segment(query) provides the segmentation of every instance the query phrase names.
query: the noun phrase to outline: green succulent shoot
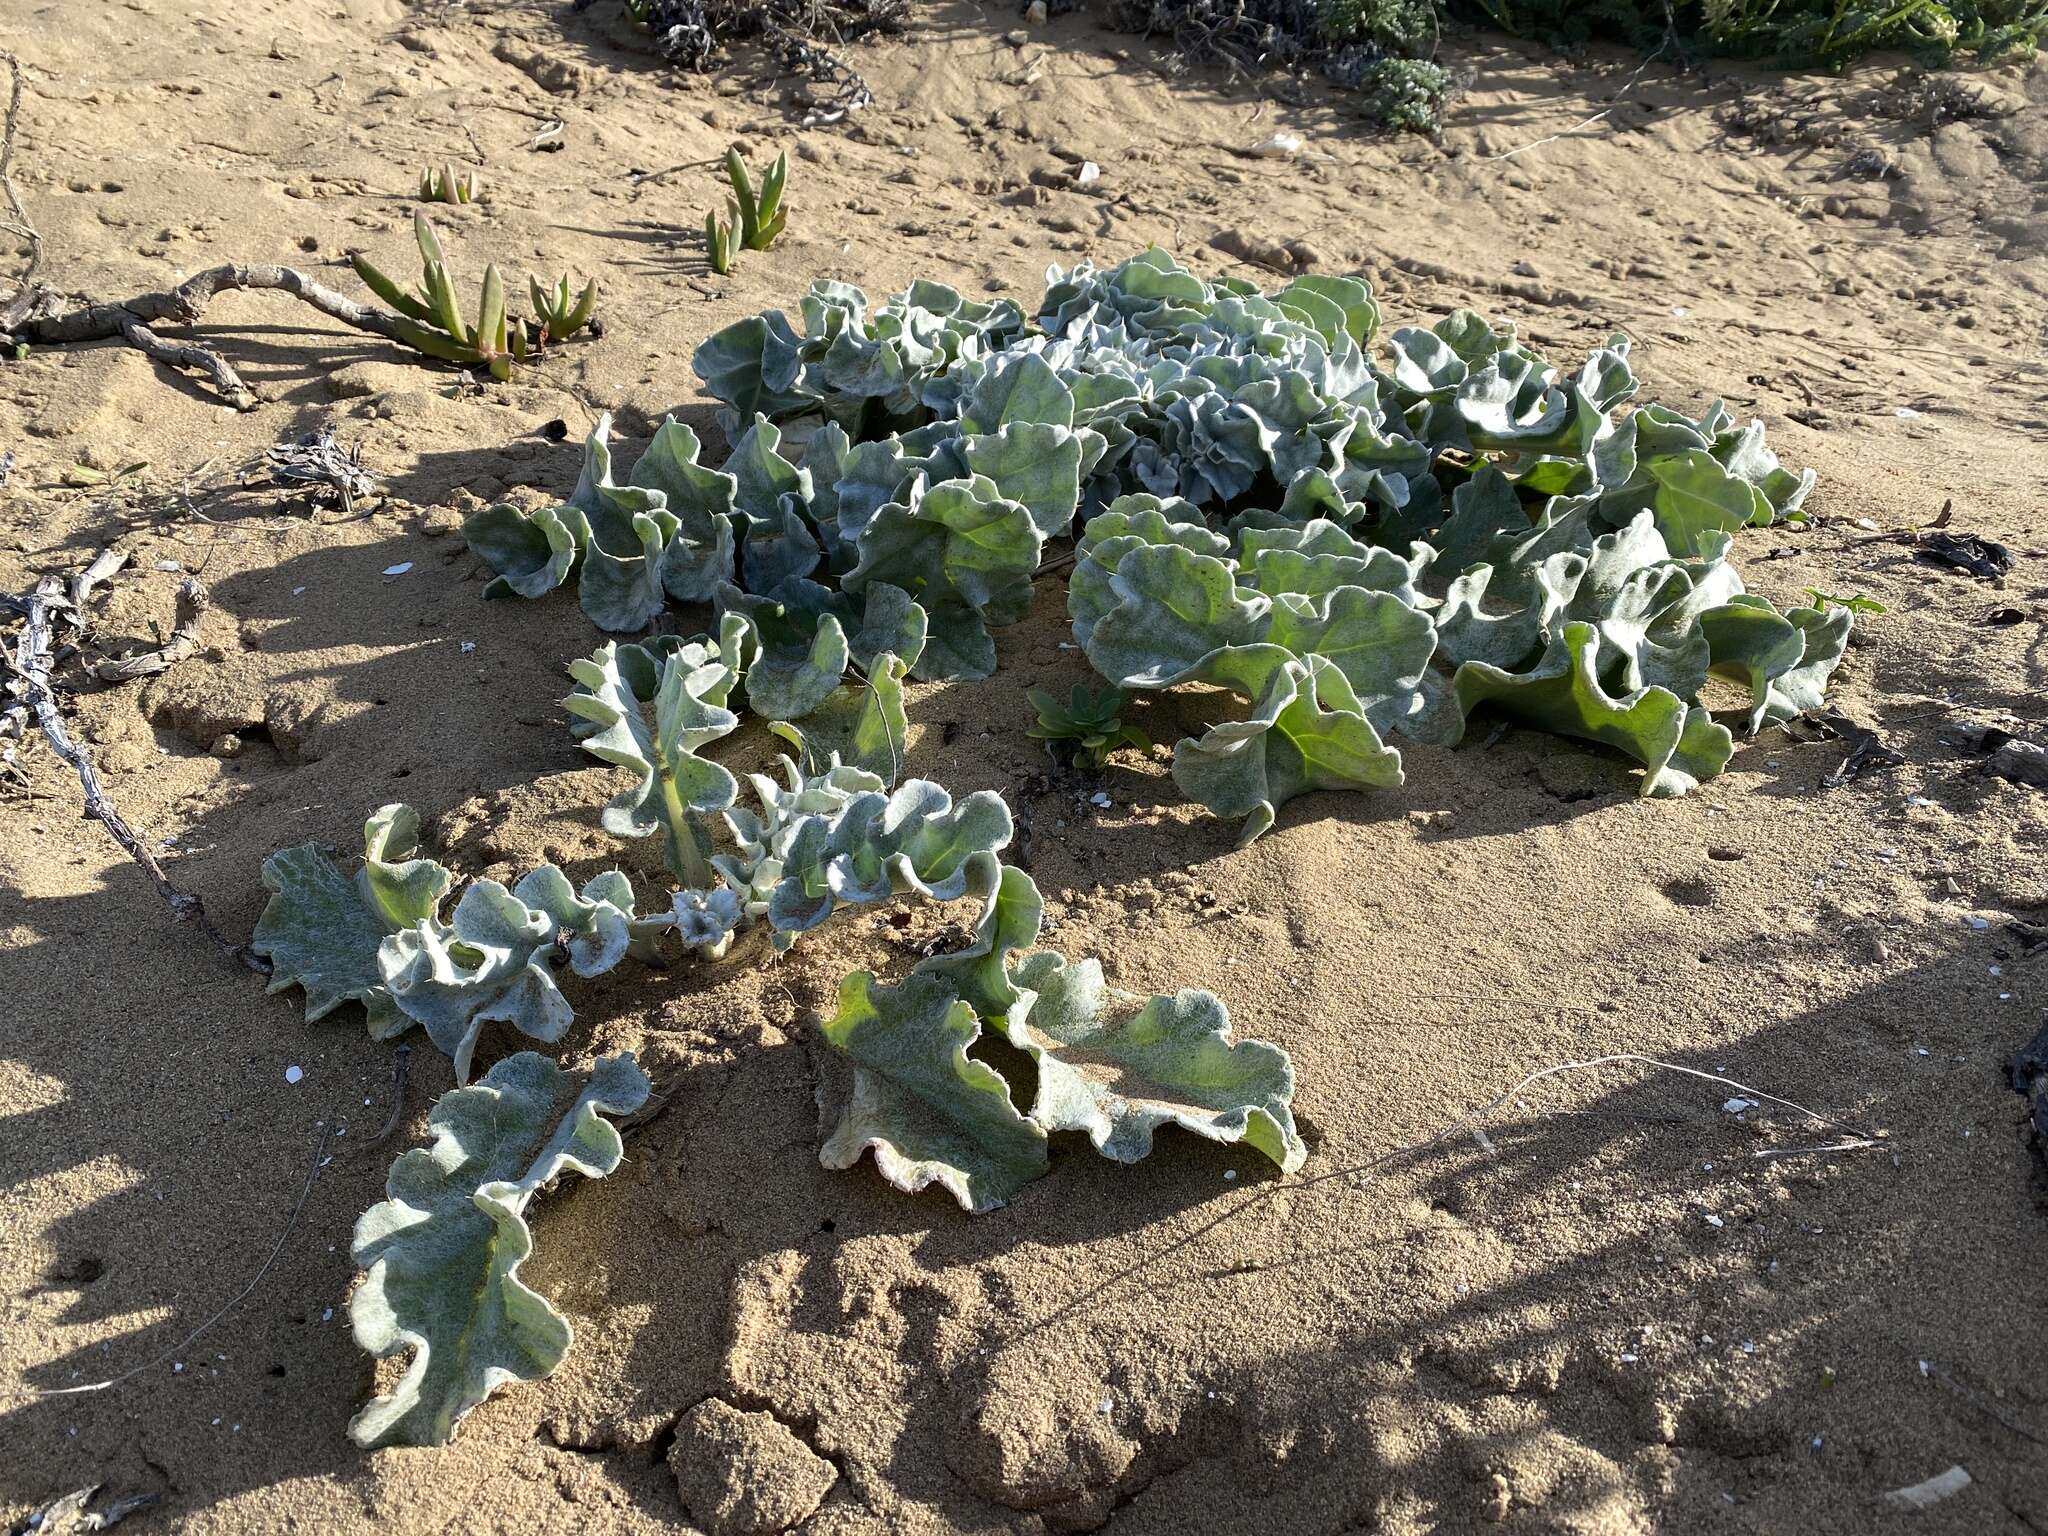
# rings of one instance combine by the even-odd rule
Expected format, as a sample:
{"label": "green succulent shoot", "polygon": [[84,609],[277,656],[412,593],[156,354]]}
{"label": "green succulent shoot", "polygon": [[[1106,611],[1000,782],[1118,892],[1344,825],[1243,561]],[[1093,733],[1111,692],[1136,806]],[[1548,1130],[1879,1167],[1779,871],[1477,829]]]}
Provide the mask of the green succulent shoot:
{"label": "green succulent shoot", "polygon": [[528,322],[508,316],[503,278],[494,264],[486,268],[475,322],[464,319],[443,248],[430,222],[422,214],[415,214],[415,235],[422,259],[422,276],[417,290],[404,290],[359,252],[350,257],[357,276],[396,313],[397,337],[403,344],[432,357],[466,366],[486,368],[495,379],[509,379],[516,360],[523,359],[534,347],[572,335],[588,323],[595,303],[596,285],[594,279],[572,303],[567,276],[560,279],[552,293],[529,279],[538,318],[538,336]]}
{"label": "green succulent shoot", "polygon": [[[597,279],[590,279],[578,294],[573,288],[566,272],[557,279],[552,288],[542,285],[537,278],[529,277],[529,294],[538,328],[537,345],[566,340],[579,332],[591,321],[597,296]],[[521,348],[515,339],[515,352]]]}
{"label": "green succulent shoot", "polygon": [[445,163],[438,168],[430,166],[422,170],[419,192],[420,201],[460,205],[477,202],[481,186],[474,170],[467,170],[459,173],[452,163]]}
{"label": "green succulent shoot", "polygon": [[1090,768],[1100,768],[1111,753],[1125,746],[1148,750],[1152,741],[1135,727],[1123,725],[1119,717],[1125,699],[1122,690],[1112,686],[1097,692],[1076,684],[1065,704],[1045,690],[1031,689],[1028,695],[1038,712],[1038,721],[1026,732],[1030,737],[1051,742],[1072,742],[1076,760]]}
{"label": "green succulent shoot", "polygon": [[715,210],[705,214],[705,236],[708,262],[712,273],[723,276],[731,271],[734,253],[734,235],[732,225]]}
{"label": "green succulent shoot", "polygon": [[762,175],[758,194],[748,169],[736,148],[730,148],[725,159],[725,170],[732,187],[730,206],[732,229],[737,233],[739,249],[766,251],[784,229],[787,211],[781,206],[788,170],[786,153],[780,154]]}

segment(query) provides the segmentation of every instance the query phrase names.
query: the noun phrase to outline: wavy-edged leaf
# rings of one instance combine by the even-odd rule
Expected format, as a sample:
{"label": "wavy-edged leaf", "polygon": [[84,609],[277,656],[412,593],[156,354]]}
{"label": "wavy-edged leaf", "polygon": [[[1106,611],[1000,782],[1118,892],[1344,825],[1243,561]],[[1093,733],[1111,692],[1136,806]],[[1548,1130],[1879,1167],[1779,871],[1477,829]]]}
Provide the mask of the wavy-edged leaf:
{"label": "wavy-edged leaf", "polygon": [[550,957],[560,951],[578,976],[595,976],[611,969],[628,951],[633,916],[631,887],[620,877],[600,874],[579,897],[559,870],[549,863],[531,872],[510,890],[495,880],[476,880],[463,891],[448,923],[430,916],[383,939],[378,968],[397,1008],[425,1027],[432,1042],[452,1058],[457,1082],[466,1082],[484,1025],[501,1021],[528,1037],[547,1043],[559,1040],[574,1018],[573,1009],[555,981]]}
{"label": "wavy-edged leaf", "polygon": [[1518,674],[1480,662],[1466,662],[1457,669],[1453,686],[1461,707],[1468,713],[1487,702],[1520,720],[1560,734],[1580,737],[1613,746],[1646,767],[1640,792],[1646,797],[1667,797],[1685,793],[1724,769],[1733,751],[1732,735],[1706,712],[1664,688],[1651,685],[1617,697],[1601,683],[1601,640],[1593,624],[1567,623],[1534,667]]}
{"label": "wavy-edged leaf", "polygon": [[841,686],[806,717],[800,740],[809,751],[865,769],[892,783],[900,776],[907,751],[909,724],[904,699],[905,662],[886,651],[867,668],[863,677]]}
{"label": "wavy-edged leaf", "polygon": [[580,559],[588,525],[579,517],[565,521],[558,507],[526,511],[507,503],[496,503],[473,514],[464,522],[463,533],[469,549],[495,573],[482,592],[487,599],[514,595],[537,599],[565,582]]}
{"label": "wavy-edged leaf", "polygon": [[620,666],[617,645],[608,642],[589,658],[572,661],[567,669],[580,687],[560,702],[566,710],[597,727],[582,743],[585,750],[607,762],[635,770],[640,782],[614,797],[601,815],[601,824],[614,835],[636,837],[663,833],[670,870],[686,888],[706,888],[712,882],[705,855],[708,838],[700,818],[731,806],[738,787],[728,770],[697,755],[702,748],[737,729],[737,716],[713,699],[723,697],[732,685],[729,666],[693,663],[683,655],[663,656],[649,724]]}
{"label": "wavy-edged leaf", "polygon": [[732,516],[736,491],[735,476],[699,465],[700,442],[693,430],[671,417],[665,419],[628,478],[631,485],[660,491],[678,526],[662,554],[659,575],[665,591],[679,602],[708,602],[722,583],[733,581],[736,568],[736,535]]}
{"label": "wavy-edged leaf", "polygon": [[911,1194],[937,1184],[970,1213],[981,1214],[999,1207],[1049,1168],[1045,1130],[1018,1112],[1001,1075],[966,1052],[981,1032],[973,1007],[960,999],[942,977],[913,975],[899,987],[881,987],[870,972],[855,972],[841,982],[837,1012],[821,1028],[823,1040],[854,1063],[852,1093],[819,1157],[825,1168],[847,1169],[872,1148],[879,1173],[892,1185]]}
{"label": "wavy-edged leaf", "polygon": [[1404,782],[1400,752],[1384,744],[1342,671],[1326,657],[1297,658],[1278,647],[1257,646],[1216,653],[1209,663],[1206,679],[1227,684],[1254,700],[1245,720],[1220,722],[1200,736],[1176,744],[1172,776],[1183,792],[1219,816],[1245,816],[1238,846],[1245,846],[1272,827],[1279,807],[1308,790],[1397,787]]}
{"label": "wavy-edged leaf", "polygon": [[629,1114],[645,1103],[651,1084],[628,1054],[599,1059],[585,1079],[565,1072],[546,1058],[529,1051],[498,1062],[480,1083],[443,1095],[428,1116],[434,1145],[405,1151],[391,1166],[386,1200],[370,1208],[357,1223],[350,1255],[366,1275],[349,1303],[357,1343],[378,1359],[410,1349],[413,1357],[392,1392],[372,1399],[350,1422],[350,1435],[362,1447],[446,1444],[465,1415],[503,1384],[543,1379],[559,1366],[574,1338],[568,1319],[519,1277],[534,1242],[525,1215],[537,1192],[570,1171],[595,1179],[616,1170],[624,1153],[618,1130],[604,1117]]}
{"label": "wavy-edged leaf", "polygon": [[784,855],[781,877],[770,896],[766,916],[776,931],[776,947],[785,949],[796,935],[824,923],[840,906],[877,903],[905,893],[942,901],[994,892],[1000,877],[996,855],[1009,843],[1014,828],[1008,806],[994,791],[977,791],[956,804],[942,785],[913,778],[889,794],[858,794],[833,814],[809,817],[797,826]]}
{"label": "wavy-edged leaf", "polygon": [[947,667],[972,666],[981,659],[977,643],[963,634],[962,613],[971,614],[978,626],[1012,624],[1029,608],[1032,584],[1044,540],[1026,507],[998,496],[991,482],[977,478],[933,483],[910,503],[891,503],[879,509],[859,534],[859,560],[842,582],[848,592],[859,592],[878,581],[901,589],[923,606],[929,616],[931,655],[912,669],[919,677],[935,677],[934,663]]}
{"label": "wavy-edged leaf", "polygon": [[1028,1005],[1007,1014],[1004,1033],[1038,1065],[1038,1087],[1029,1117],[1048,1131],[1082,1130],[1105,1156],[1129,1164],[1149,1154],[1156,1128],[1174,1124],[1214,1142],[1249,1144],[1291,1174],[1308,1156],[1290,1113],[1295,1078],[1287,1053],[1265,1042],[1232,1040],[1227,1010],[1212,993],[1189,989],[1145,999],[1107,986],[1097,959],[1071,963],[1055,952],[1027,956],[1014,970],[1014,985],[1029,995]]}
{"label": "wavy-edged leaf", "polygon": [[454,878],[444,866],[418,855],[418,816],[410,806],[394,803],[378,808],[364,823],[364,863],[351,881],[312,843],[277,852],[264,862],[262,878],[272,894],[256,926],[250,948],[273,962],[267,990],[273,994],[298,984],[306,991],[306,1020],[315,1021],[349,1000],[363,1004],[370,1037],[384,1040],[405,1032],[412,1022],[392,999],[379,965],[378,950],[387,935],[435,915]]}
{"label": "wavy-edged leaf", "polygon": [[267,992],[278,993],[296,985],[305,989],[305,1019],[314,1022],[348,1001],[364,1005],[370,1037],[382,1040],[404,1032],[412,1023],[391,999],[378,966],[378,948],[390,929],[380,918],[360,885],[344,876],[313,843],[274,852],[262,865],[262,878],[271,895],[251,937],[251,950],[272,962]]}

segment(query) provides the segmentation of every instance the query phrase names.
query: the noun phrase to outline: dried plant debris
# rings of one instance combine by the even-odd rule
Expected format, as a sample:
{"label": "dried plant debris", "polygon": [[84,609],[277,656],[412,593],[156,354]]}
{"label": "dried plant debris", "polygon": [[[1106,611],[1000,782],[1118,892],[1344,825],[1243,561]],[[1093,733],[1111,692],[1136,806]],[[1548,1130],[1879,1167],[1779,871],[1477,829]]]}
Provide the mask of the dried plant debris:
{"label": "dried plant debris", "polygon": [[77,1489],[54,1500],[32,1513],[24,1524],[15,1528],[17,1536],[82,1536],[86,1533],[109,1530],[130,1516],[157,1503],[161,1496],[155,1492],[146,1492],[107,1499],[96,1508],[91,1507],[102,1485],[94,1484]]}
{"label": "dried plant debris", "polygon": [[[649,31],[656,51],[676,67],[702,74],[728,58],[744,58],[751,47],[774,62],[764,73],[796,79],[810,124],[834,123],[872,103],[874,97],[866,82],[841,56],[845,46],[871,36],[898,34],[908,26],[909,0],[625,0],[627,13]],[[575,10],[585,9],[592,0],[575,0]]]}
{"label": "dried plant debris", "polygon": [[2004,544],[1970,533],[1956,533],[1938,529],[1920,532],[1910,539],[1916,558],[1924,562],[1955,570],[1986,580],[1995,580],[2010,572],[2014,563],[2014,553]]}
{"label": "dried plant debris", "polygon": [[312,487],[316,492],[325,492],[338,502],[344,513],[353,514],[357,499],[369,497],[375,490],[375,480],[362,464],[360,444],[343,448],[331,426],[323,426],[313,432],[265,450],[262,457],[241,474],[245,486],[266,479],[274,483]]}
{"label": "dried plant debris", "polygon": [[1846,741],[1850,747],[1839,764],[1822,778],[1822,786],[1828,788],[1840,787],[1870,773],[1887,771],[1905,763],[1905,756],[1885,742],[1876,730],[1859,724],[1838,709],[1826,708],[1810,716],[1810,722],[1829,736]]}
{"label": "dried plant debris", "polygon": [[[1965,721],[1955,724],[1943,733],[1943,739],[1963,752],[1982,756],[1981,770],[1985,775],[2036,788],[2048,788],[2048,751],[2038,739],[2039,729],[2009,716],[2004,724]],[[2007,729],[2007,725],[2018,726],[2018,730]]]}

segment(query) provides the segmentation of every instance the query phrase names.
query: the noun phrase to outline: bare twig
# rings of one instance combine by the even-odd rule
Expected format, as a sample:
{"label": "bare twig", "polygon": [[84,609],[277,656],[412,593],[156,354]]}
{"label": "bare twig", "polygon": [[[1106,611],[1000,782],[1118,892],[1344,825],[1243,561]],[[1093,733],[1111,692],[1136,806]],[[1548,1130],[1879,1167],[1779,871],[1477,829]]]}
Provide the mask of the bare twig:
{"label": "bare twig", "polygon": [[26,241],[29,249],[27,265],[16,278],[16,293],[0,311],[0,333],[9,330],[18,305],[25,312],[35,292],[34,276],[41,262],[42,246],[40,234],[28,217],[11,176],[12,161],[23,90],[21,65],[13,52],[0,49],[0,62],[4,62],[10,74],[11,86],[4,122],[0,122],[0,197],[4,197],[10,216],[0,226]]}
{"label": "bare twig", "polygon": [[1978,1393],[1965,1386],[1940,1366],[1927,1361],[1921,1361],[1923,1372],[1937,1381],[1962,1401],[1994,1420],[2013,1433],[2035,1444],[2048,1446],[2048,1440],[2019,1422],[2004,1410]]}
{"label": "bare twig", "polygon": [[176,624],[169,641],[161,647],[124,658],[104,658],[91,667],[92,674],[101,681],[117,683],[159,674],[189,658],[198,649],[198,628],[210,605],[208,593],[197,577],[187,576],[178,588]]}
{"label": "bare twig", "polygon": [[376,1134],[366,1140],[355,1143],[352,1149],[353,1154],[359,1156],[382,1145],[394,1135],[403,1120],[408,1094],[411,1046],[409,1042],[400,1042],[395,1053],[391,1108],[383,1125]]}
{"label": "bare twig", "polygon": [[0,335],[39,345],[60,345],[120,338],[165,365],[204,371],[225,399],[239,410],[253,409],[258,400],[227,361],[204,343],[169,343],[149,329],[153,324],[197,325],[211,299],[223,292],[246,290],[285,292],[348,326],[404,345],[398,317],[344,296],[297,269],[270,265],[225,264],[196,274],[174,289],[140,295],[118,303],[91,303],[69,310],[58,310],[48,290],[42,290],[24,315],[0,317]]}
{"label": "bare twig", "polygon": [[317,1179],[331,1131],[326,1122],[322,1122],[303,1188],[266,1260],[244,1287],[216,1312],[183,1338],[150,1359],[112,1378],[78,1386],[52,1389],[33,1389],[26,1394],[34,1399],[91,1394],[111,1389],[179,1354],[223,1319],[255,1290],[276,1263],[297,1223]]}
{"label": "bare twig", "polygon": [[243,945],[233,943],[210,921],[200,898],[179,888],[165,873],[145,837],[132,827],[106,794],[88,753],[71,739],[49,679],[54,663],[54,617],[67,612],[76,619],[93,583],[121,562],[109,552],[99,557],[68,585],[58,574],[45,575],[22,607],[26,621],[16,641],[12,662],[15,678],[10,686],[23,700],[54,752],[75,770],[84,793],[85,813],[102,824],[119,846],[143,869],[177,921],[191,923],[233,961],[266,975],[270,965]]}

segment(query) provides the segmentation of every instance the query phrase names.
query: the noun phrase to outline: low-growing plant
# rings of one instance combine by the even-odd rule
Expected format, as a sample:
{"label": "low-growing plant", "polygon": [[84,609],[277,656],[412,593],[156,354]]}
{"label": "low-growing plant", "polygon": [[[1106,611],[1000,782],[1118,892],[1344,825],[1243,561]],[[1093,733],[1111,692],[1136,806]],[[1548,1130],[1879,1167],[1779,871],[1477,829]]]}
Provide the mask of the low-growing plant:
{"label": "low-growing plant", "polygon": [[1122,690],[1112,686],[1097,692],[1076,684],[1064,703],[1048,691],[1032,689],[1027,694],[1037,713],[1037,721],[1026,733],[1033,738],[1056,744],[1068,744],[1076,762],[1090,768],[1101,768],[1110,753],[1128,746],[1147,751],[1152,743],[1142,731],[1122,723],[1121,712],[1126,699]]}
{"label": "low-growing plant", "polygon": [[481,185],[474,170],[458,171],[452,163],[445,163],[438,168],[430,166],[422,170],[418,197],[422,201],[458,205],[466,205],[477,201]]}
{"label": "low-growing plant", "polygon": [[787,152],[780,153],[761,176],[758,192],[738,148],[729,148],[723,165],[732,190],[729,204],[732,234],[737,237],[737,248],[753,251],[767,251],[786,226],[787,210],[781,205],[788,175]]}
{"label": "low-growing plant", "polygon": [[[575,305],[542,304],[545,289],[529,280],[541,320],[537,329],[507,313],[504,283],[495,264],[486,267],[475,320],[465,320],[440,239],[424,215],[415,214],[414,229],[422,260],[422,276],[415,292],[401,288],[362,253],[351,254],[351,265],[363,282],[397,313],[398,338],[408,347],[446,361],[486,369],[495,379],[509,379],[516,362],[549,340],[562,341],[587,324],[595,305],[596,285],[593,279]],[[555,292],[566,302],[567,276],[558,283]]]}
{"label": "low-growing plant", "polygon": [[1881,614],[1888,611],[1885,605],[1861,592],[1848,597],[1843,597],[1809,588],[1807,592],[1815,609],[1825,611],[1831,607],[1843,609],[1853,614]]}
{"label": "low-growing plant", "polygon": [[[1285,1053],[1231,1037],[1221,1003],[1204,992],[1140,998],[1113,991],[1095,961],[1035,952],[1043,906],[1027,874],[999,863],[1014,830],[1003,798],[899,777],[910,738],[904,679],[974,680],[996,668],[995,629],[1026,614],[1049,542],[1078,533],[1066,601],[1076,644],[1109,687],[1033,697],[1039,735],[1093,760],[1145,738],[1122,721],[1128,693],[1192,685],[1238,699],[1174,747],[1173,778],[1188,797],[1260,836],[1298,794],[1401,784],[1401,739],[1454,746],[1480,711],[1606,744],[1642,765],[1642,794],[1679,795],[1726,765],[1742,731],[1818,709],[1864,597],[1779,610],[1745,590],[1730,558],[1742,529],[1796,519],[1813,485],[1718,403],[1697,417],[1642,404],[1620,335],[1568,372],[1470,311],[1378,337],[1379,307],[1362,280],[1309,275],[1268,294],[1234,278],[1202,280],[1150,250],[1111,269],[1054,270],[1035,312],[923,282],[877,307],[844,283],[814,284],[799,329],[778,312],[728,326],[695,355],[733,449],[713,470],[687,426],[666,421],[621,485],[600,419],[574,493],[552,509],[486,508],[464,530],[494,574],[485,594],[537,596],[570,582],[601,629],[644,630],[672,603],[711,606],[710,633],[607,642],[572,666],[571,727],[587,751],[634,774],[599,819],[614,837],[661,837],[670,887],[641,913],[631,878],[611,869],[576,888],[551,864],[507,886],[457,877],[417,849],[417,817],[395,805],[372,815],[353,878],[309,845],[273,855],[254,949],[273,960],[272,988],[303,985],[309,1019],[357,1001],[380,1039],[422,1024],[466,1081],[489,1022],[553,1043],[574,1019],[555,969],[591,977],[679,942],[686,955],[728,957],[750,931],[780,950],[842,911],[902,897],[984,903],[972,943],[922,959],[898,985],[852,973],[819,1037],[852,1064],[852,1088],[819,1155],[835,1169],[865,1158],[901,1189],[943,1188],[972,1213],[995,1208],[1049,1169],[1049,1138],[1076,1129],[1119,1162],[1145,1157],[1161,1124],[1252,1147],[1289,1172],[1303,1162]],[[545,1376],[568,1346],[567,1322],[518,1283],[526,1203],[556,1171],[616,1167],[615,1115],[647,1091],[631,1063],[602,1063],[588,1091],[526,1052],[436,1106],[434,1153],[405,1153],[359,1235],[358,1336],[377,1353],[419,1349],[400,1386],[357,1418],[363,1443],[440,1440],[499,1381]],[[742,708],[790,744],[778,775],[739,777],[709,755],[739,731]],[[1710,673],[1745,684],[1749,703],[1716,719],[1700,697]],[[450,299],[444,266],[425,241],[424,308]]]}
{"label": "low-growing plant", "polygon": [[529,294],[537,327],[535,345],[540,346],[567,340],[581,332],[590,322],[594,314],[598,288],[596,278],[589,279],[579,293],[574,289],[569,276],[564,272],[551,287],[543,285],[537,277],[529,276]]}
{"label": "low-growing plant", "polygon": [[705,215],[705,237],[708,266],[715,275],[727,275],[731,272],[734,256],[734,238],[732,224],[713,209]]}

